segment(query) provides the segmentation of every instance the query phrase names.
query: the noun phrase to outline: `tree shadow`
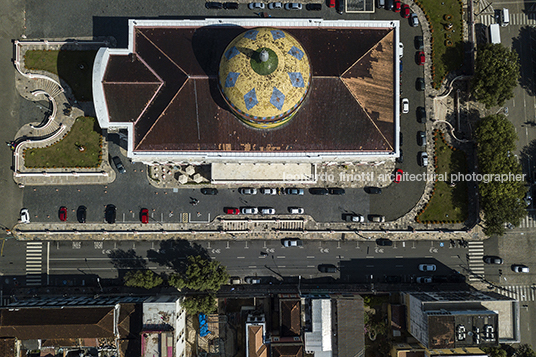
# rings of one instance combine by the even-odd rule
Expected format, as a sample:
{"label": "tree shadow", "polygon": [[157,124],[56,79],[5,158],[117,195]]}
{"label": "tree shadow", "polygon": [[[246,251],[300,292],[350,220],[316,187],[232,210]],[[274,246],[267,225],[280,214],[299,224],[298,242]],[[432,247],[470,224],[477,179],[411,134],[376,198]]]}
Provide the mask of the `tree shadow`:
{"label": "tree shadow", "polygon": [[[532,140],[529,144],[522,148],[520,155],[521,155],[521,162],[523,169],[523,173],[528,174],[535,171],[534,168],[536,161],[536,140]],[[532,181],[532,178],[527,177],[529,182]]]}
{"label": "tree shadow", "polygon": [[[521,70],[520,71],[519,83],[522,88],[525,89],[528,95],[532,96],[536,95],[536,89],[534,75],[536,65],[533,61],[533,54],[519,56],[519,61]],[[518,36],[513,39],[512,48],[519,54],[523,53],[533,48],[536,48],[536,28],[529,26],[525,26],[520,29]]]}
{"label": "tree shadow", "polygon": [[187,258],[190,256],[195,256],[199,255],[206,259],[211,260],[207,250],[197,243],[192,244],[188,241],[183,239],[169,239],[171,240],[162,241],[158,250],[148,250],[147,255],[149,261],[157,263],[162,266],[166,266],[180,273],[184,273],[187,268]]}
{"label": "tree shadow", "polygon": [[147,269],[147,261],[141,256],[137,255],[135,250],[131,249],[125,251],[121,249],[117,249],[108,254],[108,256],[111,260],[115,268],[119,270],[122,269],[139,269],[137,270]]}

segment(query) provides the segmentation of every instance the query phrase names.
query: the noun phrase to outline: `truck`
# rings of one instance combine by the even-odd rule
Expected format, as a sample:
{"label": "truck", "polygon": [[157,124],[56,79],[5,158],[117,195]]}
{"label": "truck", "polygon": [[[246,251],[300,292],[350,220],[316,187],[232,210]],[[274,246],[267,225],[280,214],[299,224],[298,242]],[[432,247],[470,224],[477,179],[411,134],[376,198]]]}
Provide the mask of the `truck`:
{"label": "truck", "polygon": [[501,43],[500,32],[500,25],[498,24],[491,24],[489,27],[489,42],[493,44],[499,44]]}

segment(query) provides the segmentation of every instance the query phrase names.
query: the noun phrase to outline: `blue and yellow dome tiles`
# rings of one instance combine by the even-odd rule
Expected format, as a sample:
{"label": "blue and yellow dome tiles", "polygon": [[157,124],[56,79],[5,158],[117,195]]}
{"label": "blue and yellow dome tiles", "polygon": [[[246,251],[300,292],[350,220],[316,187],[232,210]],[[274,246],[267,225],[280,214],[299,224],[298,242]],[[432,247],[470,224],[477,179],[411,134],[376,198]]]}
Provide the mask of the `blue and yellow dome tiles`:
{"label": "blue and yellow dome tiles", "polygon": [[[220,88],[224,97],[234,114],[245,123],[256,128],[267,129],[278,127],[291,119],[307,95],[311,79],[311,71],[309,59],[300,43],[291,35],[282,30],[270,28],[258,28],[248,30],[236,37],[227,47],[221,59],[219,71],[219,78]],[[264,49],[264,61],[260,59],[260,54]]]}

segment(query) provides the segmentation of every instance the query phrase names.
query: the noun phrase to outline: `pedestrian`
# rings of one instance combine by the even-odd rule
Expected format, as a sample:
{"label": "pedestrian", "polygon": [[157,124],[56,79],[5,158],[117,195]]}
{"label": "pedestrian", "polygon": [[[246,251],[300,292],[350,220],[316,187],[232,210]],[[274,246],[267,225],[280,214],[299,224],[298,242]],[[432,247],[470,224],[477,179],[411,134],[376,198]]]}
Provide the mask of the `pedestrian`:
{"label": "pedestrian", "polygon": [[197,217],[200,217],[201,216],[201,212],[197,212]]}

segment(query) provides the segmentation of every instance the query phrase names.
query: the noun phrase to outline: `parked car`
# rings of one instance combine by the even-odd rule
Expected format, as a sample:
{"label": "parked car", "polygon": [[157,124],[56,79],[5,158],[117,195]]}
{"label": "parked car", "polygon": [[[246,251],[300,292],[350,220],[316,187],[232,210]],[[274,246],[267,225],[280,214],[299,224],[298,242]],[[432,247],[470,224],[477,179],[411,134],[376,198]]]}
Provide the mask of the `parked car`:
{"label": "parked car", "polygon": [[369,221],[376,223],[380,223],[385,222],[385,216],[381,215],[378,215],[372,214],[368,216]]}
{"label": "parked car", "polygon": [[416,63],[419,65],[424,65],[425,63],[425,55],[423,51],[418,51],[416,54]]}
{"label": "parked car", "polygon": [[241,280],[240,277],[232,277],[229,279],[229,283],[232,285],[236,285],[241,284]]}
{"label": "parked car", "polygon": [[401,149],[399,149],[399,157],[396,158],[396,162],[399,163],[403,163],[404,160],[403,155],[403,150]]}
{"label": "parked car", "polygon": [[238,192],[244,195],[253,195],[257,194],[257,189],[255,188],[245,187],[243,188],[239,188]]}
{"label": "parked car", "polygon": [[387,283],[397,283],[401,282],[401,277],[399,276],[385,276],[384,278],[384,282]]}
{"label": "parked car", "polygon": [[434,275],[432,278],[433,283],[445,283],[449,282],[448,276],[440,275]]}
{"label": "parked car", "polygon": [[432,283],[432,277],[417,277],[416,280],[417,283]]}
{"label": "parked car", "polygon": [[277,189],[275,188],[261,188],[260,191],[261,194],[266,195],[277,195]]}
{"label": "parked car", "polygon": [[376,7],[379,8],[384,8],[385,6],[385,0],[377,0],[376,3]]}
{"label": "parked car", "polygon": [[429,271],[436,271],[437,268],[435,264],[420,264],[419,266],[419,270],[424,272]]}
{"label": "parked car", "polygon": [[418,131],[417,134],[417,144],[420,146],[426,146],[426,132],[424,131]]}
{"label": "parked car", "polygon": [[224,213],[234,215],[238,215],[240,212],[241,211],[237,208],[233,207],[225,207],[224,209]]}
{"label": "parked car", "polygon": [[424,47],[423,36],[415,36],[414,41],[414,45],[416,50],[421,51],[423,51]]}
{"label": "parked car", "polygon": [[206,8],[209,9],[221,9],[223,8],[223,4],[220,2],[206,2],[205,5]]}
{"label": "parked car", "polygon": [[428,157],[427,152],[422,152],[422,151],[418,153],[418,157],[419,165],[423,167],[427,167],[428,163]]}
{"label": "parked car", "polygon": [[281,9],[283,8],[283,4],[280,2],[273,2],[268,4],[268,9]]}
{"label": "parked car", "polygon": [[419,123],[425,123],[426,121],[426,111],[424,107],[417,107],[417,119]]}
{"label": "parked car", "polygon": [[218,190],[215,188],[203,188],[200,190],[203,195],[216,195],[218,194]]}
{"label": "parked car", "polygon": [[403,4],[401,8],[401,16],[404,18],[409,18],[411,12],[408,4]]}
{"label": "parked car", "polygon": [[364,191],[369,194],[381,194],[382,192],[381,188],[377,187],[368,186],[364,187]]}
{"label": "parked car", "polygon": [[401,169],[396,169],[395,174],[394,172],[394,177],[393,182],[396,183],[400,183],[402,179],[403,175],[403,170]]}
{"label": "parked car", "polygon": [[116,209],[115,205],[111,204],[108,204],[105,209],[105,219],[107,223],[111,224],[115,223],[116,219]]}
{"label": "parked car", "polygon": [[399,0],[395,0],[394,3],[393,11],[396,12],[400,12],[401,10],[401,1]]}
{"label": "parked car", "polygon": [[273,208],[268,207],[264,207],[260,209],[260,213],[264,215],[272,215],[276,213],[276,210]]}
{"label": "parked car", "polygon": [[336,5],[336,0],[327,0],[327,6],[330,8],[334,8]]}
{"label": "parked car", "polygon": [[515,264],[511,266],[511,268],[514,272],[519,273],[529,273],[529,267],[528,267],[524,265],[519,264]]}
{"label": "parked car", "polygon": [[318,270],[322,273],[335,273],[337,272],[337,268],[335,265],[331,264],[322,264],[318,266]]}
{"label": "parked car", "polygon": [[24,208],[20,210],[20,218],[19,222],[22,223],[30,223],[30,217],[28,209]]}
{"label": "parked car", "polygon": [[226,2],[223,4],[223,8],[228,10],[230,9],[235,10],[233,9],[238,9],[239,4],[236,2]]}
{"label": "parked car", "polygon": [[263,3],[258,2],[248,3],[248,8],[251,10],[261,10],[265,8],[265,4]]}
{"label": "parked car", "polygon": [[298,207],[288,207],[288,210],[290,214],[304,214],[304,208]]}
{"label": "parked car", "polygon": [[259,284],[261,283],[261,279],[256,277],[247,277],[243,280],[248,284]]}
{"label": "parked car", "polygon": [[337,0],[336,3],[336,10],[338,14],[343,14],[345,10],[345,0]]}
{"label": "parked car", "polygon": [[322,9],[322,5],[317,3],[306,4],[306,9],[309,11],[320,11]]}
{"label": "parked car", "polygon": [[393,243],[390,239],[384,238],[378,238],[380,239],[376,239],[376,244],[379,246],[392,246],[393,244]]}
{"label": "parked car", "polygon": [[60,221],[66,221],[67,219],[67,208],[63,206],[59,208],[59,217]]}
{"label": "parked car", "polygon": [[350,222],[352,222],[363,223],[365,220],[364,216],[357,214],[349,214],[345,216],[345,221]]}
{"label": "parked car", "polygon": [[417,91],[424,91],[425,89],[425,79],[423,78],[419,77],[416,79],[416,83],[415,86]]}
{"label": "parked car", "polygon": [[419,26],[419,22],[417,14],[413,13],[412,13],[410,17],[410,24],[412,27],[416,27]]}
{"label": "parked car", "polygon": [[345,194],[345,190],[342,188],[328,188],[329,194],[332,195],[343,195]]}
{"label": "parked car", "polygon": [[401,132],[399,132],[399,146],[402,147],[403,145],[403,133]]}
{"label": "parked car", "polygon": [[328,189],[326,188],[310,188],[309,191],[310,194],[315,195],[328,195],[329,193]]}
{"label": "parked car", "polygon": [[304,195],[304,189],[300,188],[286,188],[284,192],[289,195]]}
{"label": "parked car", "polygon": [[399,53],[399,58],[402,58],[403,56],[404,46],[402,42],[399,42],[399,48],[398,55]]}
{"label": "parked car", "polygon": [[503,259],[497,256],[485,256],[484,255],[483,260],[486,264],[494,264],[499,265],[503,264]]}
{"label": "parked car", "polygon": [[297,238],[286,238],[281,240],[282,244],[282,245],[286,247],[298,247],[303,245],[303,243],[301,239]]}
{"label": "parked car", "polygon": [[244,214],[258,214],[258,208],[254,207],[242,207],[241,209],[241,213]]}
{"label": "parked car", "polygon": [[385,9],[388,10],[393,10],[394,6],[394,0],[386,0],[386,2]]}
{"label": "parked car", "polygon": [[77,212],[77,219],[79,223],[86,223],[87,209],[85,206],[82,205],[78,207]]}
{"label": "parked car", "polygon": [[122,174],[126,173],[126,170],[121,160],[118,156],[116,156],[112,158],[112,160],[117,170]]}
{"label": "parked car", "polygon": [[140,212],[140,219],[142,224],[148,224],[149,220],[149,212],[147,208],[142,208]]}
{"label": "parked car", "polygon": [[409,105],[409,99],[407,98],[403,98],[402,101],[402,113],[406,114],[409,113],[410,108]]}
{"label": "parked car", "polygon": [[300,3],[286,3],[284,6],[286,10],[302,10],[302,4]]}

